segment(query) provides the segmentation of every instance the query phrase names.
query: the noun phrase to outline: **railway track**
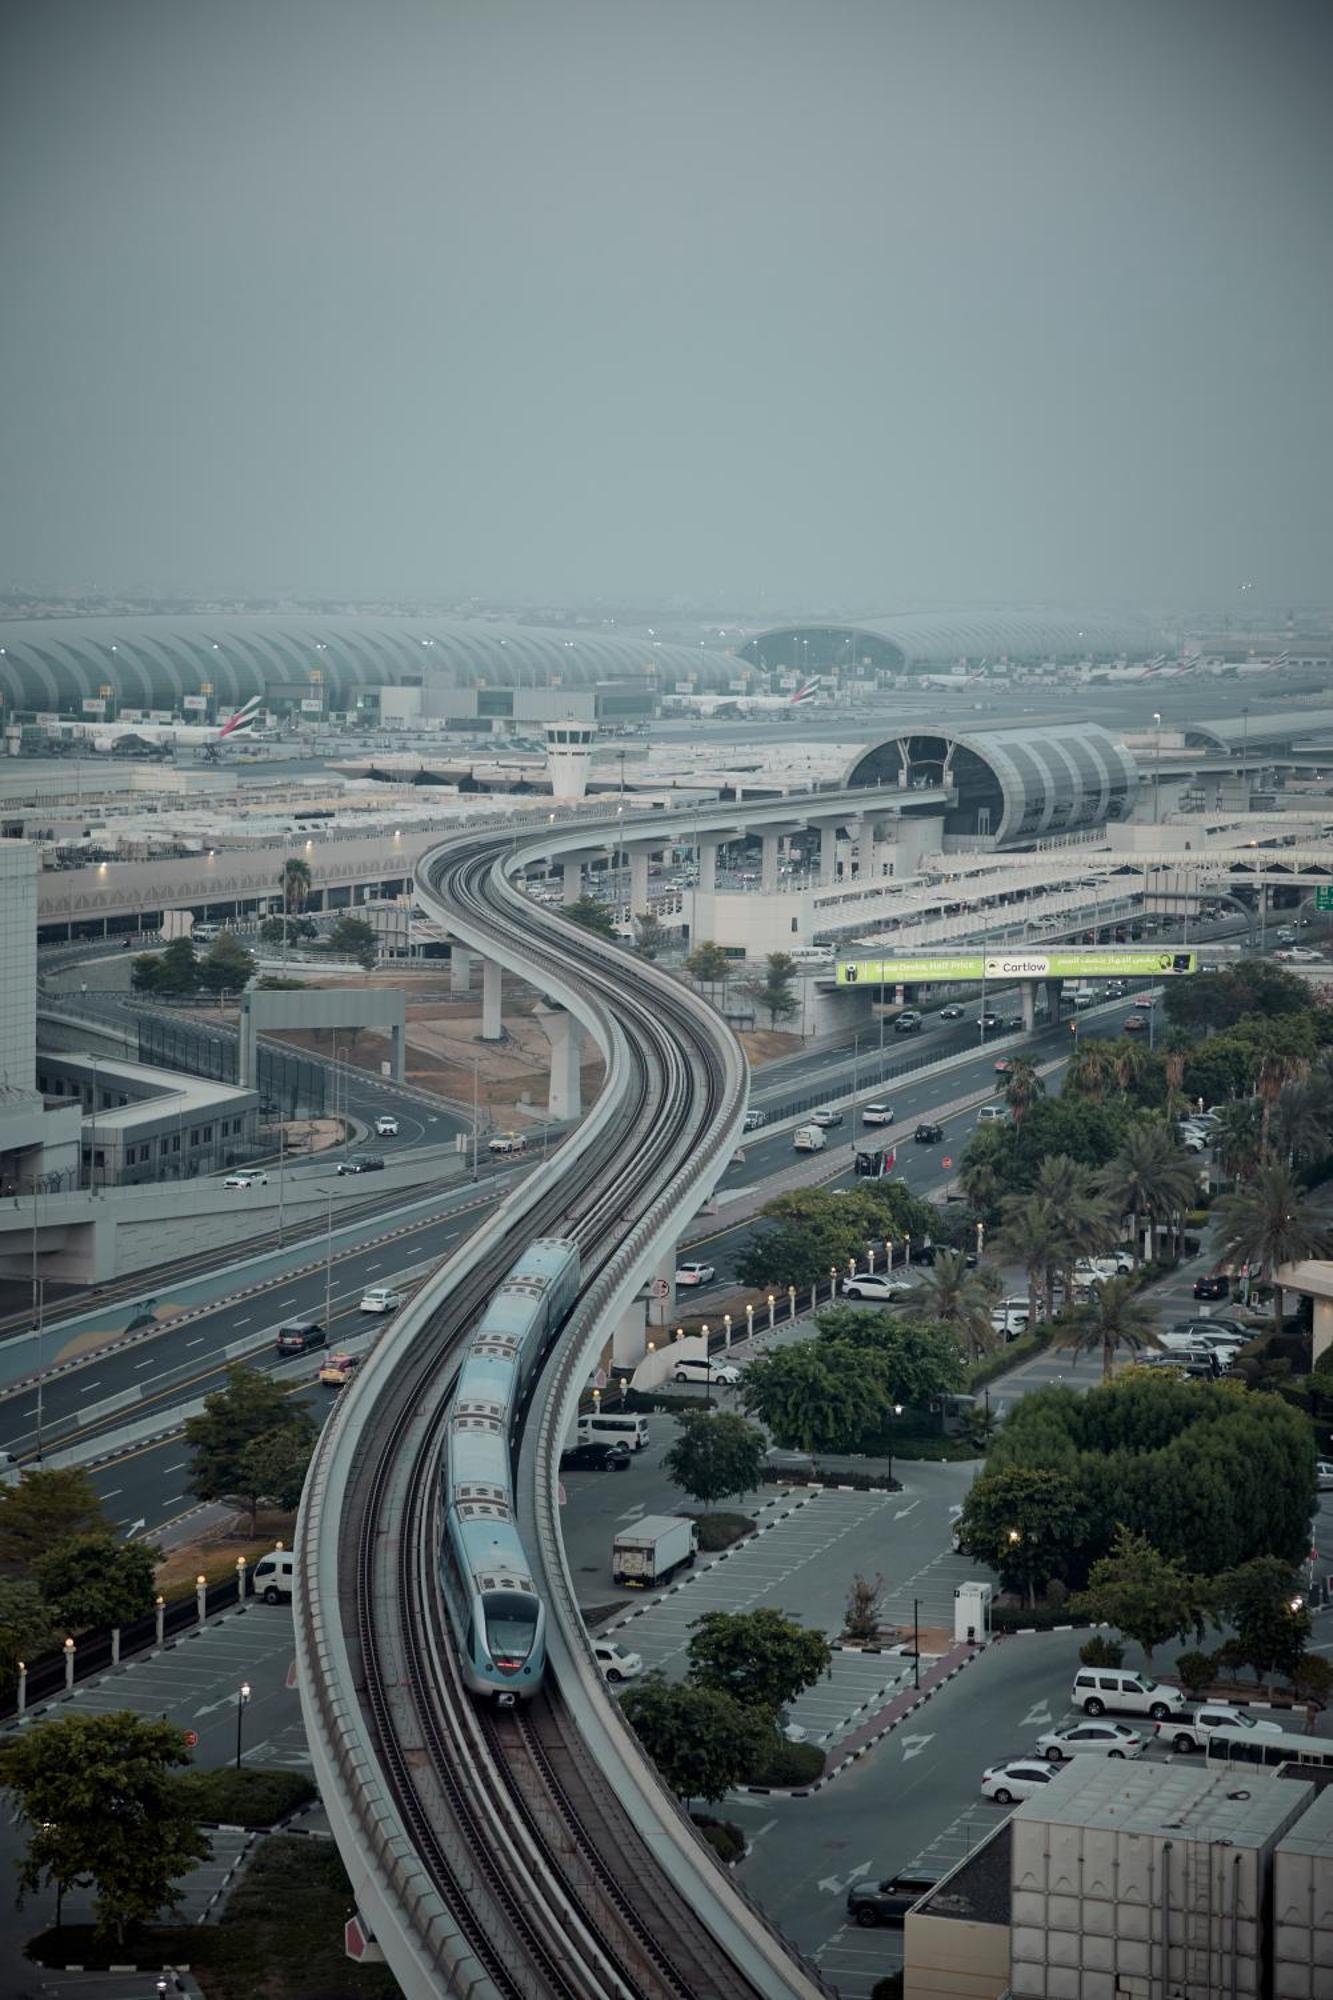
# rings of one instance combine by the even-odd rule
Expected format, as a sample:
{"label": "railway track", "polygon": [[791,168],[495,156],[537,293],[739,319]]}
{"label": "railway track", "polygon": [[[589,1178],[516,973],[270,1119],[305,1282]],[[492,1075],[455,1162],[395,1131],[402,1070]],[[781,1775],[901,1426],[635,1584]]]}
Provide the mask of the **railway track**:
{"label": "railway track", "polygon": [[[573,1995],[606,2000],[739,2000],[775,1990],[756,1983],[725,1955],[686,1897],[666,1881],[658,1859],[587,1752],[557,1688],[511,1715],[483,1711],[463,1687],[440,1598],[438,1468],[458,1345],[500,1277],[535,1234],[567,1234],[580,1244],[586,1301],[632,1229],[687,1169],[723,1111],[729,1082],[717,1031],[692,998],[662,974],[627,983],[622,956],[534,909],[506,887],[498,865],[510,843],[464,838],[422,864],[420,889],[458,920],[520,948],[529,979],[566,987],[575,975],[609,1057],[604,1097],[561,1176],[514,1195],[508,1227],[483,1261],[460,1256],[457,1280],[381,1383],[355,1452],[339,1526],[338,1591],[353,1685],[374,1741],[379,1776],[412,1846],[413,1879],[430,1885],[417,1933],[439,1982],[424,1989],[481,1999]],[[320,1444],[324,1456],[357,1408],[353,1395]],[[792,1961],[790,1991],[817,1991]]]}

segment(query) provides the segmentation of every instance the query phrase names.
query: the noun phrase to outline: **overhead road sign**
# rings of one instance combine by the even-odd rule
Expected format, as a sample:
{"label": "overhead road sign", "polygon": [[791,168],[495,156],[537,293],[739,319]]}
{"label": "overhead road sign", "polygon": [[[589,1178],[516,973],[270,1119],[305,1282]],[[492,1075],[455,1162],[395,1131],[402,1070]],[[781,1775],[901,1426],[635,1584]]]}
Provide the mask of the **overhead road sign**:
{"label": "overhead road sign", "polygon": [[1333,911],[1333,885],[1324,885],[1318,887],[1316,891],[1316,908],[1320,911]]}
{"label": "overhead road sign", "polygon": [[1198,971],[1195,951],[1121,951],[1091,950],[1047,953],[1017,950],[990,954],[889,957],[837,962],[836,975],[837,985],[915,984],[937,982],[968,982],[1001,979],[1080,978],[1157,978],[1189,975]]}

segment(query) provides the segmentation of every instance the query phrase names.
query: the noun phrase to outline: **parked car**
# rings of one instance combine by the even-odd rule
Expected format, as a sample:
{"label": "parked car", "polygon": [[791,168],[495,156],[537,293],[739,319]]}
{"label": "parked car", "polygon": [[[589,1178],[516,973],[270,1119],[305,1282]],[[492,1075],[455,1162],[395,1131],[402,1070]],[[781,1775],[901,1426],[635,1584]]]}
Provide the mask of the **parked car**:
{"label": "parked car", "polygon": [[908,1912],[935,1883],[931,1878],[902,1875],[888,1878],[878,1883],[854,1883],[847,1889],[846,1908],[849,1917],[862,1927],[901,1926]]}
{"label": "parked car", "polygon": [[400,1130],[398,1118],[391,1114],[381,1114],[376,1121],[376,1132],[378,1136],[397,1136]]}
{"label": "parked car", "polygon": [[1209,1134],[1202,1129],[1191,1125],[1185,1125],[1180,1129],[1179,1143],[1187,1153],[1200,1154],[1207,1150],[1211,1142]]}
{"label": "parked car", "polygon": [[643,1660],[637,1652],[627,1651],[612,1640],[598,1639],[593,1642],[594,1655],[605,1679],[613,1685],[635,1677],[643,1671]]}
{"label": "parked car", "polygon": [[488,1142],[487,1152],[499,1155],[517,1154],[527,1150],[527,1139],[523,1133],[515,1131],[507,1131],[493,1135]]}
{"label": "parked car", "polygon": [[676,1266],[675,1281],[678,1288],[699,1288],[712,1282],[715,1276],[715,1267],[706,1262],[690,1260]]}
{"label": "parked car", "polygon": [[988,1768],[983,1772],[980,1789],[983,1795],[1002,1805],[1010,1805],[1031,1797],[1054,1778],[1055,1772],[1045,1761],[1034,1758],[1015,1758]]}
{"label": "parked car", "polygon": [[861,1113],[862,1123],[868,1126],[889,1126],[895,1122],[892,1106],[886,1103],[873,1103],[863,1107]]}
{"label": "parked car", "polygon": [[629,1444],[622,1440],[609,1443],[598,1441],[579,1442],[561,1451],[559,1465],[561,1471],[580,1469],[604,1471],[626,1469],[631,1461],[632,1453]]}
{"label": "parked car", "polygon": [[855,1273],[842,1282],[842,1292],[845,1297],[887,1302],[909,1298],[917,1288],[908,1280],[893,1277],[887,1272]]}
{"label": "parked car", "polygon": [[1083,1668],[1076,1675],[1071,1695],[1071,1704],[1094,1718],[1111,1711],[1145,1714],[1154,1720],[1165,1721],[1180,1713],[1185,1706],[1183,1694],[1178,1686],[1156,1682],[1148,1675],[1125,1669]]}
{"label": "parked car", "polygon": [[1073,1269],[1075,1282],[1103,1282],[1114,1277],[1131,1274],[1134,1260],[1128,1251],[1118,1251],[1094,1257],[1076,1259]]}
{"label": "parked car", "polygon": [[701,1382],[723,1387],[736,1387],[740,1380],[740,1371],[735,1365],[724,1361],[717,1362],[697,1357],[683,1357],[675,1361],[672,1379],[676,1382]]}
{"label": "parked car", "polygon": [[816,1126],[825,1129],[839,1126],[843,1121],[843,1112],[839,1109],[832,1107],[822,1107],[810,1113],[810,1122]]}
{"label": "parked car", "polygon": [[322,1324],[316,1320],[300,1318],[283,1322],[277,1331],[276,1346],[279,1354],[299,1354],[327,1345],[327,1337]]}
{"label": "parked car", "polygon": [[966,1011],[961,1004],[951,1003],[939,1009],[939,1018],[943,1021],[953,1021],[963,1019]]}
{"label": "parked car", "polygon": [[359,1303],[359,1312],[382,1315],[396,1311],[404,1302],[406,1296],[404,1292],[389,1286],[377,1286],[366,1289]]}
{"label": "parked car", "polygon": [[1138,1757],[1146,1746],[1144,1735],[1126,1725],[1112,1722],[1090,1720],[1085,1722],[1047,1731],[1038,1738],[1036,1748],[1049,1762],[1058,1763],[1079,1754],[1096,1754],[1111,1758]]}
{"label": "parked car", "polygon": [[336,1170],[337,1176],[360,1174],[384,1169],[385,1162],[382,1156],[372,1155],[355,1155],[348,1159],[337,1162]]}
{"label": "parked car", "polygon": [[227,1175],[223,1181],[223,1187],[229,1189],[245,1189],[254,1186],[266,1186],[268,1182],[268,1174],[262,1171],[238,1170]]}
{"label": "parked car", "polygon": [[317,1379],[323,1384],[337,1388],[345,1386],[361,1365],[363,1357],[346,1353],[338,1353],[331,1356],[320,1368]]}
{"label": "parked car", "polygon": [[1320,1492],[1333,1491],[1333,1462],[1322,1460],[1316,1461],[1315,1472],[1316,1491]]}
{"label": "parked car", "polygon": [[1193,1714],[1176,1717],[1161,1731],[1177,1754],[1206,1750],[1209,1737],[1219,1730],[1252,1732],[1256,1737],[1283,1735],[1283,1724],[1255,1717],[1245,1709],[1234,1704],[1205,1702]]}
{"label": "parked car", "polygon": [[1019,1309],[1003,1305],[997,1306],[990,1311],[990,1323],[995,1331],[1003,1334],[1007,1341],[1018,1338],[1027,1331],[1029,1324],[1029,1311],[1025,1302]]}
{"label": "parked car", "polygon": [[919,1144],[937,1144],[942,1142],[945,1136],[943,1126],[937,1123],[925,1121],[918,1124],[913,1135],[915,1142]]}
{"label": "parked car", "polygon": [[1209,1300],[1227,1299],[1230,1293],[1230,1280],[1227,1274],[1210,1274],[1197,1277],[1192,1287],[1193,1295],[1196,1299]]}

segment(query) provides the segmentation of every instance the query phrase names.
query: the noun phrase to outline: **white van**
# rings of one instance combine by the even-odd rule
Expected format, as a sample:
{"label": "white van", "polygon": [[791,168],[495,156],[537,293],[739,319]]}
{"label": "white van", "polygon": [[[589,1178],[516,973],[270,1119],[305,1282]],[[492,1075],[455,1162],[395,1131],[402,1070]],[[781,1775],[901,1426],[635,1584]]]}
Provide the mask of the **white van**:
{"label": "white van", "polygon": [[293,1551],[275,1550],[259,1560],[253,1572],[253,1593],[269,1605],[292,1599],[295,1582],[295,1565]]}
{"label": "white van", "polygon": [[612,1444],[623,1439],[635,1452],[644,1449],[651,1440],[647,1419],[639,1414],[602,1411],[579,1416],[577,1426],[577,1442],[598,1441]]}
{"label": "white van", "polygon": [[991,1123],[1004,1122],[1008,1115],[1006,1107],[995,1104],[984,1105],[978,1110],[976,1122],[979,1126]]}
{"label": "white van", "polygon": [[824,1130],[818,1125],[810,1124],[796,1129],[793,1135],[793,1143],[795,1151],[815,1153],[825,1149],[827,1142]]}
{"label": "white van", "polygon": [[1094,1003],[1096,998],[1095,990],[1090,984],[1081,984],[1073,987],[1070,997],[1075,1008],[1079,1010],[1089,1009]]}
{"label": "white van", "polygon": [[835,956],[831,947],[805,946],[792,946],[786,954],[797,966],[804,966],[827,963]]}
{"label": "white van", "polygon": [[1165,1721],[1185,1708],[1184,1696],[1178,1686],[1156,1682],[1150,1676],[1129,1670],[1084,1667],[1077,1673],[1071,1695],[1071,1704],[1091,1716],[1099,1716],[1107,1711],[1145,1714],[1155,1720]]}

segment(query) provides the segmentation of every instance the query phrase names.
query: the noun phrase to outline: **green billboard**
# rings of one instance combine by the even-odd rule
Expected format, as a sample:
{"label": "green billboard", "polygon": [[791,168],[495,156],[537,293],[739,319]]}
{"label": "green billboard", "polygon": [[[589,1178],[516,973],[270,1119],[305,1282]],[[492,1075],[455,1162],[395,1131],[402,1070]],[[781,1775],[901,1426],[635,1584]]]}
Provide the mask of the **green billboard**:
{"label": "green billboard", "polygon": [[973,982],[1052,978],[1166,978],[1194,974],[1198,967],[1194,951],[1097,949],[1047,952],[1018,950],[957,955],[888,956],[876,959],[838,960],[836,980],[842,986]]}

